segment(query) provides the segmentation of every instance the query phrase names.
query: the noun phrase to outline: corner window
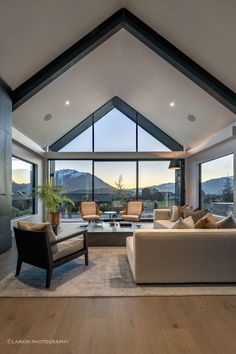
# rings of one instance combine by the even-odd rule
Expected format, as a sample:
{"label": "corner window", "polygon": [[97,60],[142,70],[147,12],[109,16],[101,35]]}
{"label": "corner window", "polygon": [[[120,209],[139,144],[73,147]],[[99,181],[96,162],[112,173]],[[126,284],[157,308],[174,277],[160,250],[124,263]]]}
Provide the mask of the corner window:
{"label": "corner window", "polygon": [[233,197],[234,186],[233,161],[233,154],[228,155],[211,161],[200,164],[200,200],[201,208],[206,208],[214,214],[222,216],[226,216],[228,213],[233,211],[234,202]]}
{"label": "corner window", "polygon": [[32,195],[33,190],[35,183],[34,179],[35,171],[35,165],[15,157],[12,157],[12,219],[33,214],[34,214],[35,210],[35,201]]}

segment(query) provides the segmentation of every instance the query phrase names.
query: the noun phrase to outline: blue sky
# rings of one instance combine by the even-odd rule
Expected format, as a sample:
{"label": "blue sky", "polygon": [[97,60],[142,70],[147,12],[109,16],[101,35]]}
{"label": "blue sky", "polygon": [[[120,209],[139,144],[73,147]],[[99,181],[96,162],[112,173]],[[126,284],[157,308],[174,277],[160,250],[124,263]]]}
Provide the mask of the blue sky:
{"label": "blue sky", "polygon": [[228,155],[202,164],[202,182],[203,182],[210,179],[223,177],[226,176],[233,176],[234,165],[234,161],[233,154]]}
{"label": "blue sky", "polygon": [[[110,151],[136,151],[136,125],[132,120],[128,118],[118,110],[115,108],[107,114],[101,119],[94,124],[95,147],[95,151],[99,152]],[[62,149],[59,151],[75,151],[79,152],[92,151],[92,128],[90,127]],[[139,151],[170,151],[169,149],[140,127],[138,127],[138,131]]]}

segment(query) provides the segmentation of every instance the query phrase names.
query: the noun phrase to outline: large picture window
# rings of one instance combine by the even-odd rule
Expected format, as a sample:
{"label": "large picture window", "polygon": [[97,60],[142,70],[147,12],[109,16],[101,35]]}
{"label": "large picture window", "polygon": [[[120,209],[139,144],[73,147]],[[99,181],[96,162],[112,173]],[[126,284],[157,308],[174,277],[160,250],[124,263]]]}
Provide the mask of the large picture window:
{"label": "large picture window", "polygon": [[226,156],[212,160],[208,162],[202,163],[200,166],[200,203],[202,208],[206,208],[214,214],[219,215],[226,216],[229,212],[233,211],[233,203],[234,205],[233,194],[234,177],[233,170],[234,170],[233,165],[233,154],[231,154]]}
{"label": "large picture window", "polygon": [[32,195],[33,190],[35,181],[34,177],[35,171],[35,166],[31,163],[25,161],[15,157],[12,157],[12,218],[17,218],[23,216],[34,214],[35,210],[34,199]]}
{"label": "large picture window", "polygon": [[122,161],[118,160],[107,161],[101,160],[50,160],[50,174],[56,184],[64,187],[66,195],[75,202],[75,206],[66,205],[62,205],[62,217],[66,219],[71,218],[77,219],[80,215],[78,214],[80,202],[94,200],[99,204],[100,209],[103,213],[102,218],[106,218],[106,211],[114,211],[118,213],[125,208],[128,201],[132,200],[139,199],[144,201],[144,211],[142,215],[142,219],[153,219],[153,208],[167,208],[174,204],[180,204],[183,202],[180,197],[182,185],[178,181],[179,176],[181,176],[181,169],[177,172],[168,168],[170,161],[152,160],[153,161],[139,160]]}

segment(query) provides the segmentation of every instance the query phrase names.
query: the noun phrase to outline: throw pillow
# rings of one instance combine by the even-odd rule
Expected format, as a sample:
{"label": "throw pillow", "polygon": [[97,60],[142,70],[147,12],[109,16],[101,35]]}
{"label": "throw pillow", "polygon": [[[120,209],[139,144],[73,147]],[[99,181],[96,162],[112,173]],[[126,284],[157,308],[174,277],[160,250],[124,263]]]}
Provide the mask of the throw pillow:
{"label": "throw pillow", "polygon": [[185,206],[180,206],[178,207],[179,217],[182,217],[183,219],[184,215],[184,211],[186,208],[190,208],[190,209],[192,208],[187,205],[183,205]]}
{"label": "throw pillow", "polygon": [[179,213],[178,206],[174,205],[172,206],[171,207],[171,212],[170,221],[172,222],[176,222],[179,218]]}
{"label": "throw pillow", "polygon": [[208,210],[204,210],[192,211],[191,209],[187,208],[185,208],[184,213],[184,218],[186,218],[190,216],[192,216],[194,223],[195,223],[202,218],[207,214]]}
{"label": "throw pillow", "polygon": [[181,206],[177,206],[175,205],[170,208],[171,212],[170,219],[171,222],[173,222],[177,221],[179,218],[184,216],[184,211],[187,206],[188,208],[188,205]]}
{"label": "throw pillow", "polygon": [[46,222],[48,223],[34,223],[30,222],[18,221],[18,228],[22,229],[23,230],[41,231],[44,231],[45,227],[50,223]]}
{"label": "throw pillow", "polygon": [[194,222],[192,217],[190,215],[188,218],[184,219],[181,216],[171,227],[171,229],[194,229]]}
{"label": "throw pillow", "polygon": [[[51,224],[47,223],[35,223],[20,221],[18,221],[18,228],[19,228],[26,231],[38,231],[38,232],[42,231],[46,231],[48,236],[49,242],[57,241],[56,240],[56,236],[52,228]],[[56,253],[58,251],[58,247],[57,244],[52,246],[51,245],[52,253]]]}
{"label": "throw pillow", "polygon": [[196,222],[195,227],[195,229],[216,229],[217,227],[216,221],[212,214],[209,213]]}
{"label": "throw pillow", "polygon": [[220,228],[236,228],[236,220],[231,213],[230,215],[221,220],[217,222],[217,227]]}
{"label": "throw pillow", "polygon": [[[53,242],[57,240],[56,236],[52,228],[51,224],[47,224],[46,229],[49,241],[49,242]],[[56,244],[51,246],[52,253],[54,253],[58,252],[58,245]]]}

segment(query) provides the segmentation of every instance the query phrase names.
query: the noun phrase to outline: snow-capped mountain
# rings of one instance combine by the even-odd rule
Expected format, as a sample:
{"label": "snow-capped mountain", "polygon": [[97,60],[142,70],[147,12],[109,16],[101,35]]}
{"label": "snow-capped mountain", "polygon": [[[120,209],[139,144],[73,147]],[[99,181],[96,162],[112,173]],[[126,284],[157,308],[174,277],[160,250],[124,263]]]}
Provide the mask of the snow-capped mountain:
{"label": "snow-capped mountain", "polygon": [[[92,183],[92,176],[90,173],[84,172],[80,172],[76,170],[72,169],[63,169],[56,171],[55,178],[56,176],[56,184],[59,185],[63,185],[67,190],[68,191],[78,191],[91,189]],[[98,177],[94,176],[94,185],[96,189],[113,189],[113,187],[106,183]]]}

